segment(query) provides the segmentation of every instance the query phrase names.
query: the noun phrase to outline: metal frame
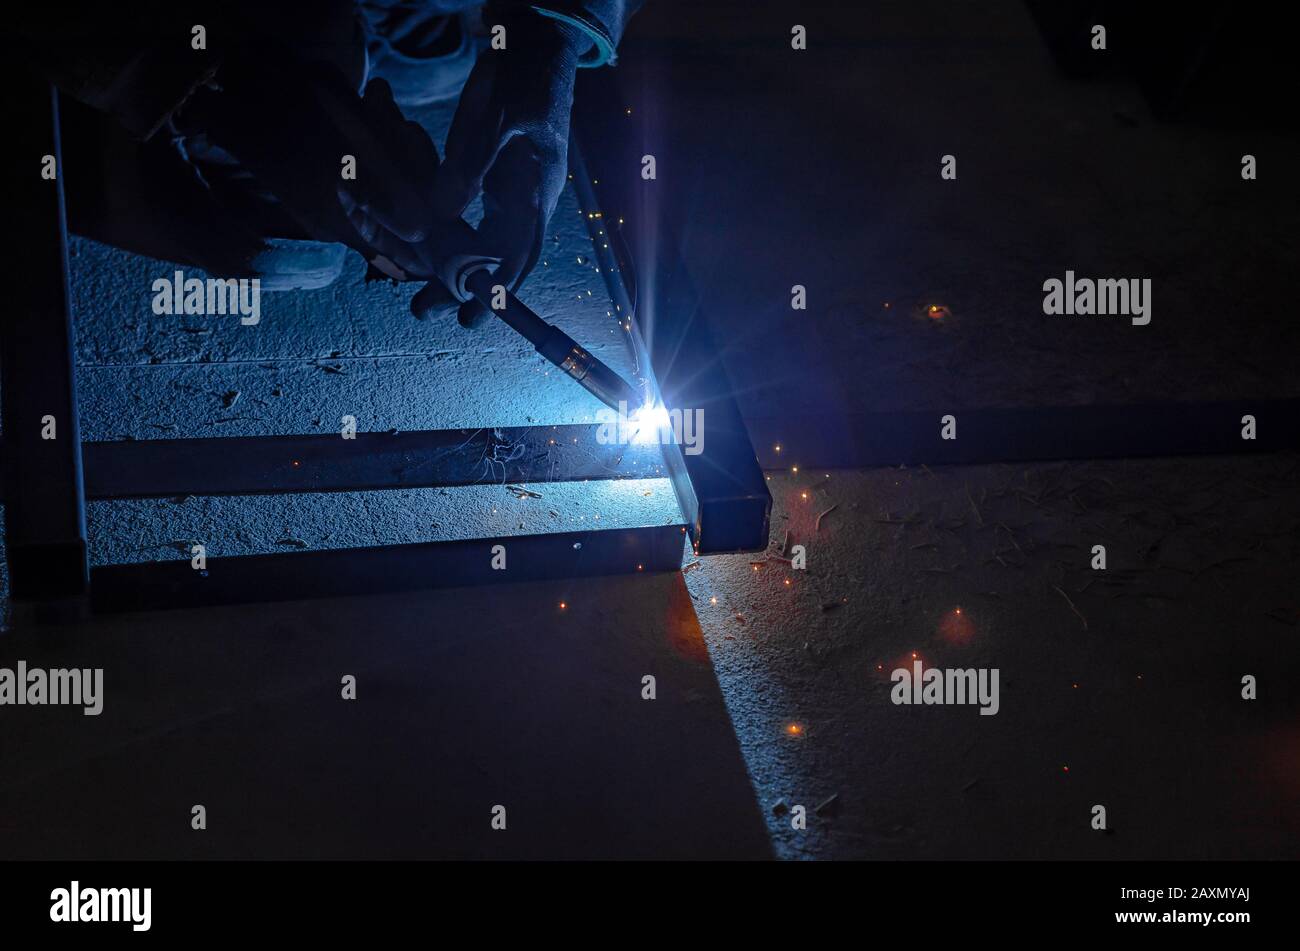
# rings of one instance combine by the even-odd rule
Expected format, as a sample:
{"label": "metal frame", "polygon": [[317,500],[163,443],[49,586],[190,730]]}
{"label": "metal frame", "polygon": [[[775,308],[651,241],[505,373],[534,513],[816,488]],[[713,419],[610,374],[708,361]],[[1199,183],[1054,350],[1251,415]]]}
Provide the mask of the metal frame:
{"label": "metal frame", "polygon": [[[306,493],[471,485],[489,481],[535,483],[670,476],[698,547],[703,524],[719,526],[706,537],[724,538],[722,521],[712,516],[716,487],[698,484],[698,467],[675,446],[607,446],[598,440],[599,424],[375,434],[359,433],[356,437],[294,436],[80,443],[76,410],[74,340],[68,295],[67,235],[61,176],[24,204],[23,253],[14,266],[28,276],[16,314],[3,327],[5,539],[14,602],[75,598],[103,612],[315,597],[457,585],[678,569],[688,527],[681,524],[206,559],[202,572],[185,559],[87,567],[85,500],[180,496]],[[57,93],[44,83],[28,97],[31,123],[60,165]],[[604,271],[608,288],[630,330],[644,377],[653,381],[627,289],[618,273]],[[761,521],[761,530],[731,531],[731,542],[765,546],[770,497],[762,507],[731,515]],[[711,406],[709,441],[724,439],[713,422],[740,418],[733,401],[729,410]],[[510,545],[510,572],[490,570],[493,547]],[[42,441],[36,421],[47,414],[55,416],[59,439]],[[574,176],[586,206],[599,203],[583,175]],[[727,443],[757,473],[753,447]],[[576,141],[570,153],[579,169],[584,158]],[[591,234],[600,252],[599,223],[590,219]]]}
{"label": "metal frame", "polygon": [[[670,223],[658,201],[658,182],[641,179],[641,158],[646,145],[626,133],[624,101],[617,78],[581,76],[575,101],[572,167],[577,194],[593,235],[596,257],[619,314],[634,314],[628,331],[639,357],[652,368],[665,407],[699,414],[705,436],[700,454],[687,454],[681,446],[665,446],[665,458],[688,525],[695,552],[700,555],[764,550],[769,545],[771,497],[719,352],[704,319],[699,296],[688,275]],[[582,149],[583,141],[600,142],[600,148]],[[630,291],[625,275],[630,275],[636,284]]]}
{"label": "metal frame", "polygon": [[663,462],[657,446],[601,444],[596,425],[569,425],[357,434],[353,440],[336,435],[310,435],[97,442],[83,443],[87,499],[162,498],[180,496],[260,495],[463,486],[485,483],[536,483],[664,477]]}
{"label": "metal frame", "polygon": [[[58,98],[51,85],[11,70],[8,76],[20,132],[27,131],[39,151],[17,186],[18,197],[9,226],[20,236],[7,250],[11,272],[19,278],[8,283],[16,299],[4,319],[0,339],[4,456],[5,515],[4,536],[12,597],[23,601],[70,604],[84,598],[89,584],[81,446],[74,375],[74,336],[68,303],[68,265]],[[37,158],[52,156],[56,177],[47,180],[38,174]]]}

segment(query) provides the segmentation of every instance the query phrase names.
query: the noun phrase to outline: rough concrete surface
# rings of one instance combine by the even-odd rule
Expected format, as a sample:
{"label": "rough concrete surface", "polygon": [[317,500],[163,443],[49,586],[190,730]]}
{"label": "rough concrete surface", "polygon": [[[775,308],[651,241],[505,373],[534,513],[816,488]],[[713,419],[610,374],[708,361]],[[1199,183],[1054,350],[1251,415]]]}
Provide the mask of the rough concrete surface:
{"label": "rough concrete surface", "polygon": [[213,558],[299,549],[327,549],[415,543],[473,538],[627,528],[682,523],[682,514],[668,479],[630,479],[510,486],[492,484],[430,489],[245,497],[195,497],[94,502],[88,506],[87,525],[92,564],[113,564],[181,558],[188,561],[192,544],[202,541]]}
{"label": "rough concrete surface", "polygon": [[[778,473],[770,481],[776,503],[772,555],[706,558],[686,579],[778,853],[784,857],[957,858],[1286,858],[1300,848],[1300,699],[1292,686],[1300,672],[1300,456]],[[911,667],[914,652],[925,666],[1000,669],[1000,711],[983,717],[976,706],[902,706],[890,702],[891,671]],[[775,557],[786,544],[807,546],[808,568],[801,572]],[[1240,696],[1245,673],[1268,683],[1268,696],[1247,704]],[[808,831],[793,831],[781,803],[809,807]],[[1100,835],[1088,826],[1093,804],[1107,806],[1111,832]],[[1106,546],[1107,569],[1090,568],[1096,544]]]}

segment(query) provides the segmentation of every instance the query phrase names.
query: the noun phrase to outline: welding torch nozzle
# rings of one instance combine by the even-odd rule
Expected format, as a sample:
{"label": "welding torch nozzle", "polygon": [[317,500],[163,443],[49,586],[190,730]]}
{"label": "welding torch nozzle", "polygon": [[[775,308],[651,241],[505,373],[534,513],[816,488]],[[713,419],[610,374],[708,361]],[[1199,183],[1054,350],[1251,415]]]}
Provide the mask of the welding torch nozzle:
{"label": "welding torch nozzle", "polygon": [[459,248],[473,247],[474,232],[462,219],[460,229],[451,229],[425,242],[420,249],[429,271],[462,303],[473,298],[533,344],[540,354],[607,405],[618,411],[623,403],[629,412],[640,409],[646,400],[639,391],[561,330],[545,321],[494,279],[501,260],[490,256],[463,253]]}
{"label": "welding torch nozzle", "polygon": [[[458,288],[449,286],[453,293],[464,292],[476,299],[516,331],[530,341],[542,356],[611,408],[619,411],[621,402],[625,410],[638,410],[644,401],[641,393],[558,327],[547,323],[505,288],[497,288],[488,265],[468,262],[461,266],[457,279]],[[497,308],[503,298],[505,306]]]}

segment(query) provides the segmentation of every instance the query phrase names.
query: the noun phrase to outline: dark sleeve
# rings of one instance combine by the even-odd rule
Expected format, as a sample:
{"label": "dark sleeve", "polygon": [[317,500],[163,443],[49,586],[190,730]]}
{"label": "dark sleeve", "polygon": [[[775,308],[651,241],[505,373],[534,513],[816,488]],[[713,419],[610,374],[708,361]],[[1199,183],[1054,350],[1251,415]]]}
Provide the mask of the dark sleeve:
{"label": "dark sleeve", "polygon": [[[78,4],[71,7],[53,2],[28,3],[7,27],[9,53],[71,97],[109,115],[137,139],[148,139],[197,87],[212,78],[220,62],[211,49],[220,46],[225,21],[195,5],[196,12],[177,12],[175,3]],[[192,30],[197,24],[206,28],[206,49],[195,49]]]}

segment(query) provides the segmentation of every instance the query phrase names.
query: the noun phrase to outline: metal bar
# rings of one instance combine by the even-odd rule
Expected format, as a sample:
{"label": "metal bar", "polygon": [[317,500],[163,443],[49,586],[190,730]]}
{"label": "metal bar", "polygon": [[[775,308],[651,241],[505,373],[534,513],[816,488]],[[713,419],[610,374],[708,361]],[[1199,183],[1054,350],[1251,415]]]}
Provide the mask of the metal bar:
{"label": "metal bar", "polygon": [[[620,235],[621,219],[605,220],[595,190],[595,182],[585,160],[579,137],[576,133],[571,138],[569,156],[572,178],[593,246],[593,255],[608,292],[614,320],[620,328],[634,355],[636,386],[647,386],[658,401],[664,400],[650,362],[650,353],[637,318],[635,290],[628,282],[635,279],[632,272],[624,269],[630,254]],[[699,524],[700,504],[690,477],[681,446],[671,443],[663,446],[664,463],[687,524],[693,526]]]}
{"label": "metal bar", "polygon": [[[848,413],[835,417],[798,417],[749,420],[764,468],[848,468],[906,464],[969,464],[1040,460],[1087,459],[1288,451],[1300,449],[1300,399],[1185,403],[988,409],[953,412],[956,439],[942,439],[943,416],[941,412]],[[1243,416],[1253,416],[1255,439],[1243,439]]]}
{"label": "metal bar", "polygon": [[[205,572],[193,569],[188,559],[99,566],[92,569],[94,610],[106,612],[185,608],[233,603],[291,600],[472,585],[506,581],[526,581],[643,572],[678,571],[684,550],[685,525],[667,525],[642,528],[535,535],[207,559]],[[495,545],[506,547],[506,570],[492,569]]]}
{"label": "metal bar", "polygon": [[316,435],[97,442],[84,444],[87,494],[91,500],[202,495],[259,495],[472,485],[488,482],[529,483],[664,477],[664,467],[658,445],[618,445],[602,438],[596,423],[535,427],[356,434],[355,439]]}
{"label": "metal bar", "polygon": [[[47,82],[20,73],[7,76],[13,102],[22,114],[15,126],[32,147],[25,152],[29,161],[15,188],[8,228],[19,237],[6,248],[10,308],[0,330],[0,377],[2,381],[3,429],[7,447],[4,487],[6,505],[4,538],[13,600],[45,602],[82,597],[88,583],[81,449],[74,374],[73,331],[69,303],[67,244],[57,93]],[[49,162],[56,173],[51,180],[42,174]]]}
{"label": "metal bar", "polygon": [[[585,82],[575,97],[574,146],[577,155],[575,183],[589,223],[601,222],[606,235],[595,235],[598,252],[615,251],[626,241],[627,257],[607,259],[601,269],[616,304],[634,297],[633,320],[643,338],[665,407],[699,420],[703,437],[698,454],[677,447],[681,464],[666,450],[682,508],[690,519],[690,534],[698,554],[762,550],[768,545],[771,499],[718,351],[703,318],[698,299],[657,199],[658,182],[641,178],[642,156],[658,150],[635,137],[621,120],[625,114],[617,82],[603,75],[598,82]],[[634,294],[619,294],[617,283],[626,283],[629,271],[636,276]],[[583,144],[599,141],[600,149],[582,148]]]}

